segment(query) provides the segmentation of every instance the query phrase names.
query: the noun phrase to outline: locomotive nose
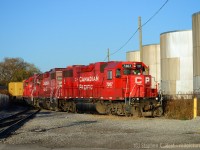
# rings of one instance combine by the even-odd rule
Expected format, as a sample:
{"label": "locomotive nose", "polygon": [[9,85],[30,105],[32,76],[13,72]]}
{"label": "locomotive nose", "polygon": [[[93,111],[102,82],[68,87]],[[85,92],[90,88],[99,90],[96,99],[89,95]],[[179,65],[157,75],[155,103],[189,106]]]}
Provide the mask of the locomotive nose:
{"label": "locomotive nose", "polygon": [[136,76],[131,76],[130,79],[130,85],[129,83],[130,87],[129,86],[130,90],[130,97],[136,97],[134,98],[141,97],[145,97],[146,92],[148,91],[145,89],[151,86],[151,77],[148,75],[138,75]]}

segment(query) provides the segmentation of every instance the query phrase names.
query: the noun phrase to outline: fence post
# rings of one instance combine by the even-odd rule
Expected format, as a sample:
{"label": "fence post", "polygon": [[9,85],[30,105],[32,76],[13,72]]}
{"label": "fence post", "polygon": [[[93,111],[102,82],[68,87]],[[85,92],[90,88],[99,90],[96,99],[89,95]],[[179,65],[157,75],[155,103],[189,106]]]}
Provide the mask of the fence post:
{"label": "fence post", "polygon": [[195,95],[194,99],[194,103],[193,107],[194,111],[193,118],[196,118],[197,116],[197,97]]}

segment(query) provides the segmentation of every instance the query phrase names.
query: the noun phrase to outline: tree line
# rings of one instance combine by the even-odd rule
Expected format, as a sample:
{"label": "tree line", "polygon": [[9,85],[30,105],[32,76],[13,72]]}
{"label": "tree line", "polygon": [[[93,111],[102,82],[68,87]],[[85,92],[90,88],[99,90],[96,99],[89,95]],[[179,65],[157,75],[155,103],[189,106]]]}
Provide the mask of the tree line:
{"label": "tree line", "polygon": [[35,74],[36,73],[41,73],[41,71],[33,64],[26,62],[21,58],[3,58],[5,59],[1,62],[0,63],[0,86],[2,86],[7,87],[9,82],[20,82]]}

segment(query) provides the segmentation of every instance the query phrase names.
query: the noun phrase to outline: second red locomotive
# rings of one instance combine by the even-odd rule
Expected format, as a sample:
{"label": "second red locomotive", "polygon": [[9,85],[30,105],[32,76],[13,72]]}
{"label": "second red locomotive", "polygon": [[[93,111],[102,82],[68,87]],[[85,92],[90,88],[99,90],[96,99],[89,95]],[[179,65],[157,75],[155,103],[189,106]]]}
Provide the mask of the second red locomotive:
{"label": "second red locomotive", "polygon": [[145,64],[141,62],[130,62],[113,61],[109,62],[99,62],[90,64],[86,66],[84,65],[78,65],[70,66],[66,68],[56,68],[42,74],[35,75],[24,81],[24,92],[23,96],[26,100],[33,104],[37,106],[42,106],[49,109],[68,111],[75,112],[77,109],[77,103],[89,103],[95,106],[96,110],[101,114],[133,115],[142,115],[147,112],[151,112],[153,114],[157,113],[158,115],[162,114],[162,109],[161,102],[158,98],[158,94],[157,87],[151,89],[152,82],[152,78],[148,72],[149,68]]}

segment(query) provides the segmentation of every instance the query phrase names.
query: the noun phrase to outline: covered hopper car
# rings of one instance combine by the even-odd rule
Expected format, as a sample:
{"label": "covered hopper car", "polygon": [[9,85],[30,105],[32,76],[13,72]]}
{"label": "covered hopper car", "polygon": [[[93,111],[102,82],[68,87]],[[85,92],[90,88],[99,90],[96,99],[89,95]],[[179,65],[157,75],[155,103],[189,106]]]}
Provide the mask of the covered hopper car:
{"label": "covered hopper car", "polygon": [[49,71],[42,74],[37,74],[31,77],[23,82],[24,86],[23,98],[30,103],[36,106],[43,107],[49,109],[67,111],[73,112],[77,111],[77,104],[90,104],[94,106],[98,113],[102,114],[133,115],[143,115],[146,113],[151,113],[151,115],[162,115],[162,101],[158,97],[157,85],[155,88],[151,88],[152,82],[152,78],[148,72],[149,68],[145,64],[141,62],[133,62],[111,61],[109,62],[98,62],[87,65],[79,65],[69,66],[65,68],[55,68]]}

